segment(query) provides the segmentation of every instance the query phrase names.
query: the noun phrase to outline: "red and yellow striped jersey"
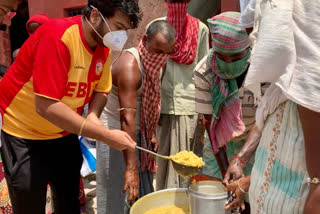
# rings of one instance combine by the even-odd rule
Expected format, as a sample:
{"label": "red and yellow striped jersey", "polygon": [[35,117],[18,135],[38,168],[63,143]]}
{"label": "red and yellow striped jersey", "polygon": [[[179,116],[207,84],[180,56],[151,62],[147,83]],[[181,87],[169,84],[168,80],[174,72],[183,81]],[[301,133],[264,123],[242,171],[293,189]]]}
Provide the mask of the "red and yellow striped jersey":
{"label": "red and yellow striped jersey", "polygon": [[83,111],[84,105],[89,102],[92,96],[93,92],[109,93],[112,85],[110,66],[110,50],[101,46],[97,46],[94,52],[88,47],[83,35],[81,16],[76,17],[55,19],[41,26],[37,30],[25,43],[21,48],[18,57],[0,83],[0,110],[3,116],[3,130],[9,134],[18,137],[26,139],[51,139],[58,138],[67,134],[61,129],[57,127],[36,113],[35,108],[35,95],[41,96],[62,102],[79,114]]}

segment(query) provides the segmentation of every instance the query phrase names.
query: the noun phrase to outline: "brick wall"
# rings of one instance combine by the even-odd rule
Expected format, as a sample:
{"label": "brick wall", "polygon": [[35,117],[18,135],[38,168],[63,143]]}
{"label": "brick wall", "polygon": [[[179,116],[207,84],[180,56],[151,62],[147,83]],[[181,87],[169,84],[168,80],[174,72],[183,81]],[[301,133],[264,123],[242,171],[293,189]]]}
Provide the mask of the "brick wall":
{"label": "brick wall", "polygon": [[239,0],[221,0],[221,12],[231,11],[235,11],[239,12],[240,10]]}
{"label": "brick wall", "polygon": [[[143,13],[143,18],[139,25],[137,29],[128,31],[129,38],[125,48],[137,46],[139,41],[142,37],[144,33],[146,27],[149,22],[156,18],[160,17],[165,16],[166,12],[166,6],[164,0],[139,0],[139,4],[141,9]],[[52,18],[61,17],[65,17],[65,10],[68,9],[85,7],[87,3],[87,0],[28,0],[29,4],[29,8],[30,16],[41,13],[45,13]],[[205,24],[207,18],[212,17],[220,8],[220,0],[191,0],[189,6],[189,10],[190,14],[201,19]],[[234,3],[239,1],[237,0],[221,0],[221,7],[227,9],[232,7],[235,8],[238,6],[233,6]]]}
{"label": "brick wall", "polygon": [[87,2],[87,0],[28,0],[29,6],[29,12],[30,16],[35,15],[40,13],[44,13],[51,17],[51,18],[64,17],[65,15],[65,11],[66,9],[77,8],[82,8],[86,6]]}
{"label": "brick wall", "polygon": [[130,47],[137,46],[145,31],[145,27],[146,27],[148,23],[157,18],[165,16],[166,12],[166,7],[164,1],[165,0],[139,0],[139,6],[143,13],[143,18],[139,25],[137,29],[133,30],[129,30],[129,39],[126,45],[126,47]]}

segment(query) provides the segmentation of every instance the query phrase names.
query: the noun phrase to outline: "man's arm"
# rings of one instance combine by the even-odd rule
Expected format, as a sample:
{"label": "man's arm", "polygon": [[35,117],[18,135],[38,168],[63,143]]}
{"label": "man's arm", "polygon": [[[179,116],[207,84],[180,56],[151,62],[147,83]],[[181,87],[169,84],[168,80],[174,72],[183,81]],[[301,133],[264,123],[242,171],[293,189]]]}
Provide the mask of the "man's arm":
{"label": "man's arm", "polygon": [[230,183],[230,180],[237,180],[242,177],[244,177],[243,170],[244,166],[245,168],[245,163],[247,163],[250,159],[256,150],[259,144],[261,137],[261,132],[257,127],[255,124],[251,129],[248,135],[246,142],[243,146],[241,150],[238,154],[239,159],[235,158],[230,164],[228,168],[227,172],[223,181],[223,183],[227,185],[228,184]]}
{"label": "man's arm", "polygon": [[[137,110],[138,112],[136,98],[137,100],[137,91],[140,87],[141,83],[141,77],[139,68],[136,60],[132,54],[126,52],[120,57],[118,61],[114,64],[112,73],[116,76],[116,83],[118,87],[118,92],[120,107],[120,117],[121,129],[130,135],[132,139],[136,140],[136,126],[135,122],[136,112]],[[136,152],[131,150],[124,150],[123,153],[126,165],[125,180],[125,184],[123,189],[123,193],[129,189],[129,201],[133,200],[137,197],[138,193],[139,180],[138,171],[138,167],[137,163]]]}
{"label": "man's arm", "polygon": [[[298,106],[299,116],[300,114],[300,119],[304,135],[305,151],[307,170],[310,178],[320,178],[320,169],[319,165],[320,161],[320,113],[312,111],[301,106]],[[310,190],[308,198],[306,202],[304,210],[304,214],[320,213],[320,184],[310,184]]]}
{"label": "man's arm", "polygon": [[[215,154],[214,154],[219,167],[221,173],[223,178],[224,178],[226,172],[229,165],[227,156],[226,152],[224,148],[219,148],[219,151]],[[205,114],[204,117],[206,121],[205,124],[206,130],[208,134],[210,141],[212,144],[211,133],[211,123],[212,115]]]}
{"label": "man's arm", "polygon": [[255,152],[259,144],[261,137],[261,132],[257,127],[255,124],[251,129],[248,135],[246,142],[239,153],[238,156],[242,160],[247,163],[251,158],[253,153]]}
{"label": "man's arm", "polygon": [[[51,99],[46,98],[42,96],[35,95],[35,104],[36,112],[41,116],[49,121],[58,127],[66,131],[74,134],[78,134],[85,119],[79,115],[66,105],[62,102]],[[135,150],[135,143],[127,133],[119,131],[109,130],[90,121],[87,121],[83,127],[82,135],[103,142],[107,144],[111,147],[120,150],[128,149]]]}
{"label": "man's arm", "polygon": [[94,93],[93,97],[89,105],[89,109],[87,117],[88,120],[97,124],[97,125],[104,126],[104,125],[99,119],[100,116],[107,101],[107,94],[105,93]]}

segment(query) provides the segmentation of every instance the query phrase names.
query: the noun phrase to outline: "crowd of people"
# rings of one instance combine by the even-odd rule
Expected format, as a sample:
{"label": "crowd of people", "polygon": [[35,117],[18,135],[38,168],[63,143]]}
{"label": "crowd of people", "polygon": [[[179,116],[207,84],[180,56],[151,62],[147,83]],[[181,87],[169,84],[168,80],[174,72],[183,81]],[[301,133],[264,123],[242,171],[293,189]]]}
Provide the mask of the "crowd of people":
{"label": "crowd of people", "polygon": [[[83,160],[78,137],[82,136],[96,141],[97,157],[97,214],[129,213],[131,203],[148,194],[163,189],[188,187],[192,179],[179,176],[168,160],[158,159],[147,153],[136,150],[136,145],[163,155],[173,155],[183,150],[193,151],[203,157],[205,165],[200,174],[209,179],[220,179],[234,198],[225,208],[245,213],[262,214],[309,214],[320,213],[320,72],[318,64],[320,60],[320,2],[300,0],[250,0],[243,12],[223,12],[203,22],[187,13],[188,4],[192,0],[163,0],[167,7],[167,16],[150,21],[138,46],[124,50],[128,30],[137,28],[143,17],[137,0],[90,0],[80,16],[51,19],[45,14],[34,15],[25,24],[29,37],[20,48],[11,51],[9,29],[18,1],[0,1],[0,116],[1,138],[0,213],[9,214],[42,214],[46,212],[48,185],[52,195],[54,214],[67,214],[80,213],[79,193],[81,184],[80,170]],[[122,52],[118,58],[112,57],[112,52]]]}

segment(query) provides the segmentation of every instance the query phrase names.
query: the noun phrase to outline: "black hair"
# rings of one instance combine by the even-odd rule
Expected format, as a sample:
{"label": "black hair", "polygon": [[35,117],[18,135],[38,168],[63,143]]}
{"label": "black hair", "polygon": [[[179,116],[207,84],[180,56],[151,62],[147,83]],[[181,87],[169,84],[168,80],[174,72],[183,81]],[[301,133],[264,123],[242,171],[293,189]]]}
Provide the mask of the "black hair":
{"label": "black hair", "polygon": [[92,6],[96,8],[101,12],[104,17],[109,18],[114,16],[116,10],[119,10],[130,18],[132,28],[136,28],[141,20],[142,16],[138,3],[138,0],[88,0],[88,6],[84,9],[83,14],[88,18],[89,18],[92,8],[89,6]]}
{"label": "black hair", "polygon": [[170,42],[174,40],[176,36],[176,32],[175,29],[172,24],[164,20],[155,20],[157,21],[153,21],[148,27],[146,33],[148,40],[151,40],[156,34],[160,33],[163,35],[164,35],[168,42]]}
{"label": "black hair", "polygon": [[[19,3],[17,9],[17,15],[20,16],[27,16],[27,18],[29,18],[28,3],[27,1],[22,1],[24,2]],[[23,14],[24,11],[24,9],[27,14]]]}
{"label": "black hair", "polygon": [[17,12],[18,12],[24,9],[28,8],[28,2],[26,1],[22,1],[24,2],[19,3],[17,8]]}

